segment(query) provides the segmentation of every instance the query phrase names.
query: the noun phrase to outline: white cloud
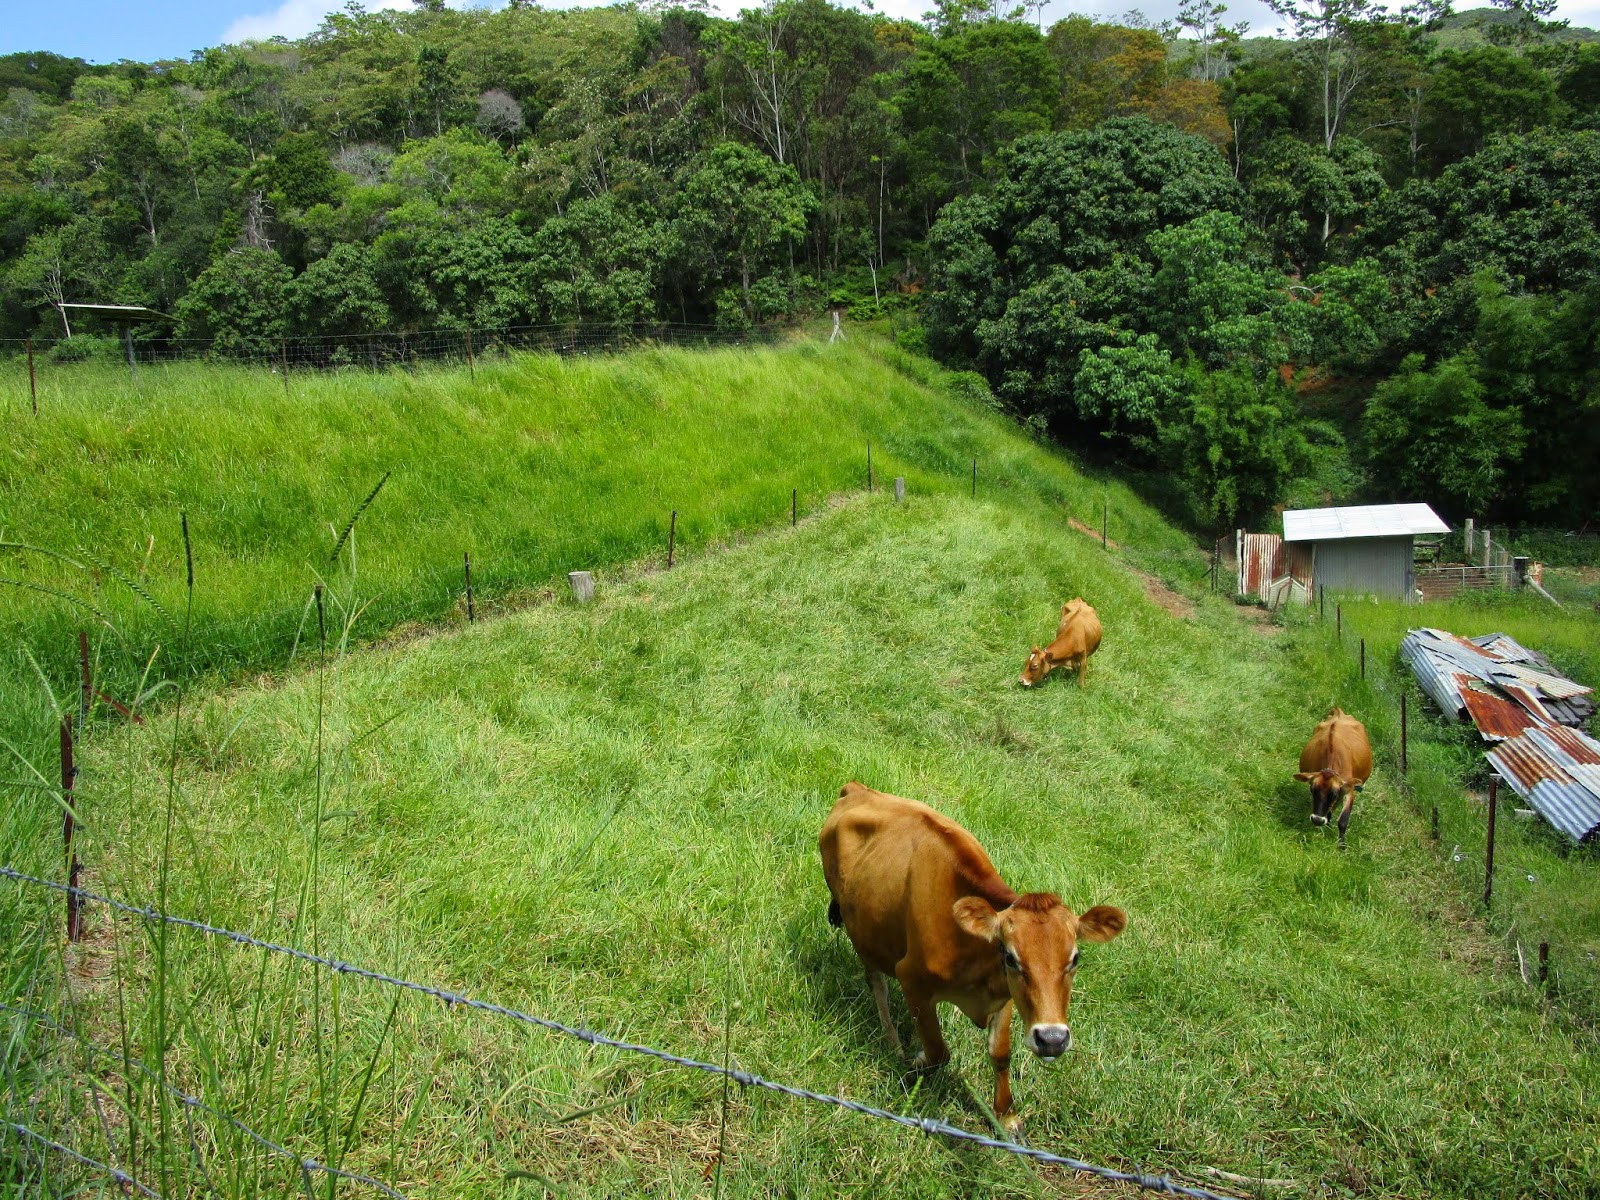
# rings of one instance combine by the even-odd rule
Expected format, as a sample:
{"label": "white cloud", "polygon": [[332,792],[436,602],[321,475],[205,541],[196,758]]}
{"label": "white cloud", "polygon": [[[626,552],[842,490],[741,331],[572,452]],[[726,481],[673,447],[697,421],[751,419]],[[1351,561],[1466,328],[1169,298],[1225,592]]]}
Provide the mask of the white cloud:
{"label": "white cloud", "polygon": [[[339,9],[338,0],[285,0],[278,8],[269,12],[242,16],[229,25],[220,39],[225,45],[280,36],[292,39],[303,37],[318,28],[327,12]],[[409,0],[376,0],[369,8],[405,9],[411,7]]]}

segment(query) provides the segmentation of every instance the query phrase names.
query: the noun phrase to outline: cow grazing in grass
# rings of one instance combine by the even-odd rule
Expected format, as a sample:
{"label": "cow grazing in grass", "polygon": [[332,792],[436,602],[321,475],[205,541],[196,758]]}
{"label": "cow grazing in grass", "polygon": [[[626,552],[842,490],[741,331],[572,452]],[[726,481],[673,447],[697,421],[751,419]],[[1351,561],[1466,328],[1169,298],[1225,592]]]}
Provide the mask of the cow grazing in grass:
{"label": "cow grazing in grass", "polygon": [[1014,1134],[1022,1125],[1011,1104],[1010,1061],[1013,1004],[1020,1015],[1027,1047],[1044,1060],[1059,1057],[1072,1042],[1067,1016],[1080,942],[1107,942],[1122,932],[1127,920],[1121,909],[1101,905],[1078,916],[1053,893],[1019,894],[1006,885],[977,841],[957,824],[927,806],[847,782],[819,837],[824,874],[831,896],[829,920],[844,927],[861,960],[889,1042],[898,1053],[902,1046],[889,1013],[885,976],[892,973],[899,982],[923,1044],[912,1068],[936,1067],[950,1059],[935,1007],[940,1001],[953,1004],[988,1033],[988,1048],[995,1074],[994,1109],[1006,1129]]}
{"label": "cow grazing in grass", "polygon": [[1019,680],[1024,686],[1031,687],[1039,683],[1055,668],[1077,669],[1080,687],[1084,682],[1088,659],[1100,645],[1103,630],[1096,611],[1079,596],[1064,604],[1055,639],[1046,647],[1033,646]]}
{"label": "cow grazing in grass", "polygon": [[1318,726],[1300,754],[1300,769],[1293,778],[1310,784],[1312,804],[1311,822],[1321,827],[1329,822],[1333,806],[1341,797],[1344,803],[1338,820],[1339,844],[1343,848],[1355,793],[1363,787],[1372,772],[1372,753],[1364,725],[1335,706]]}

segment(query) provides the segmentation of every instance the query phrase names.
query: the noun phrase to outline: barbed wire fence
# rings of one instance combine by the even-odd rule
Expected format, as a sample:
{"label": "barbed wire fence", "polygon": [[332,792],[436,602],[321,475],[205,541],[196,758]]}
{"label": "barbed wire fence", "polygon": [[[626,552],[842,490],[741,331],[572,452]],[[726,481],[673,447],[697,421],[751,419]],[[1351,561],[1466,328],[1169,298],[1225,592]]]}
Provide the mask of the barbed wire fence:
{"label": "barbed wire fence", "polygon": [[[169,925],[302,962],[334,973],[437,999],[449,1009],[459,1008],[498,1017],[597,1046],[648,1057],[682,1068],[724,1078],[745,1088],[761,1089],[802,1101],[829,1106],[926,1134],[1092,1175],[1108,1182],[1126,1184],[1151,1192],[1203,1200],[1233,1200],[1214,1191],[1188,1185],[1167,1176],[1115,1169],[1045,1150],[972,1132],[936,1118],[905,1115],[828,1093],[779,1082],[745,1070],[676,1054],[650,1045],[613,1038],[590,1029],[544,1017],[432,985],[406,979],[194,919],[178,916],[0,866],[0,877],[151,922]],[[203,1110],[225,1121],[273,1154],[294,1161],[303,1173],[325,1172],[369,1186],[399,1200],[406,1200],[402,1193],[374,1178],[304,1158],[254,1130],[230,1114],[162,1082],[187,1109]],[[151,1196],[158,1195],[112,1166],[97,1162],[22,1125],[12,1123],[11,1128]],[[0,1002],[0,1010],[18,1015],[81,1043],[89,1053],[122,1062],[123,1056],[87,1042],[43,1013]],[[155,1078],[149,1065],[135,1061],[128,1065]]]}
{"label": "barbed wire fence", "polygon": [[[1428,823],[1430,840],[1489,930],[1507,943],[1523,984],[1539,989],[1574,1017],[1589,1024],[1600,1022],[1600,962],[1593,951],[1567,937],[1543,918],[1553,894],[1536,866],[1530,868],[1529,833],[1508,831],[1505,815],[1537,821],[1536,814],[1516,808],[1517,795],[1482,758],[1468,766],[1468,751],[1448,745],[1443,762],[1431,764],[1433,778],[1414,760],[1413,746],[1455,741],[1436,709],[1396,654],[1382,659],[1359,625],[1362,608],[1349,597],[1319,594],[1309,607],[1332,650],[1343,655],[1342,666],[1354,674],[1354,687],[1365,691],[1365,711],[1360,714],[1372,735],[1375,757],[1395,782],[1395,793]],[[1472,790],[1468,782],[1481,773],[1484,783],[1482,795]],[[1476,728],[1467,724],[1460,737],[1477,741]],[[1567,857],[1590,855],[1593,850],[1562,850]],[[1499,817],[1497,844],[1491,806]]]}

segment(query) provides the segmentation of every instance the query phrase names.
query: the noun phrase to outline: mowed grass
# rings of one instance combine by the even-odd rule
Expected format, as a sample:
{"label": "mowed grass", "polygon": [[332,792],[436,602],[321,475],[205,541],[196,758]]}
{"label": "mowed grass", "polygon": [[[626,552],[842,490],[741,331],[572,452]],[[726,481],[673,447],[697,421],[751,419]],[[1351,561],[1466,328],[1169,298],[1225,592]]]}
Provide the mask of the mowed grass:
{"label": "mowed grass", "polygon": [[[1409,695],[1410,796],[1415,812],[1427,821],[1436,807],[1440,817],[1440,843],[1434,852],[1456,871],[1462,894],[1482,900],[1490,772],[1483,754],[1490,746],[1472,725],[1445,722],[1399,657],[1399,644],[1409,629],[1433,626],[1468,638],[1500,632],[1545,655],[1559,671],[1590,687],[1600,687],[1600,615],[1574,605],[1559,609],[1537,594],[1494,591],[1466,595],[1453,602],[1409,606],[1350,597],[1328,598],[1324,616],[1294,610],[1289,615],[1297,675],[1309,686],[1354,699],[1377,740],[1389,749],[1381,766],[1398,772],[1399,698],[1403,690]],[[1600,1028],[1600,850],[1592,842],[1579,847],[1538,817],[1515,815],[1532,807],[1503,782],[1498,789],[1494,883],[1488,919],[1515,971],[1535,977],[1539,943],[1548,943],[1550,983],[1566,1011]],[[1365,638],[1369,678],[1360,679],[1359,646]],[[1343,601],[1343,640],[1338,639],[1334,605]],[[1524,961],[1514,958],[1520,944]]]}
{"label": "mowed grass", "polygon": [[[156,888],[172,797],[168,908],[709,1060],[878,1105],[980,1128],[989,1074],[980,1034],[946,1013],[955,1063],[919,1081],[888,1055],[849,943],[827,924],[815,837],[841,783],[852,778],[936,805],[976,833],[1011,885],[1127,909],[1131,927],[1116,943],[1087,949],[1073,999],[1074,1051],[1054,1066],[1019,1057],[1018,1101],[1033,1144],[1109,1163],[1199,1176],[1206,1167],[1297,1182],[1272,1194],[1477,1195],[1592,1194],[1600,1167],[1600,1056],[1592,1037],[1524,990],[1427,840],[1426,821],[1383,769],[1361,798],[1345,854],[1306,821],[1305,791],[1290,778],[1302,739],[1347,683],[1311,678],[1294,640],[1241,622],[1229,603],[1203,596],[1192,620],[1157,607],[1113,554],[1062,526],[1055,506],[914,494],[904,509],[880,495],[671,571],[605,587],[594,607],[557,603],[407,645],[366,650],[253,687],[213,691],[141,728],[98,731],[84,775],[92,882],[146,901]],[[304,1153],[380,1174],[409,1195],[1045,1196],[1075,1188],[1070,1175],[754,1090],[725,1093],[720,1080],[458,1010],[375,987],[174,932],[164,950],[135,925],[94,914],[92,940],[122,951],[74,994],[90,1035],[152,1057],[164,1010],[173,1078]],[[298,1186],[224,1130],[210,1160],[134,1077],[119,1117],[166,1145],[174,1185],[197,1186],[204,1162],[225,1195]],[[1027,645],[1051,633],[1061,601],[1077,593],[1098,606],[1107,634],[1084,689],[1055,679],[1033,693],[1014,684]],[[57,1133],[92,1153],[102,1132],[40,1041],[35,1102],[75,1112]],[[165,1010],[151,979],[164,962]]]}

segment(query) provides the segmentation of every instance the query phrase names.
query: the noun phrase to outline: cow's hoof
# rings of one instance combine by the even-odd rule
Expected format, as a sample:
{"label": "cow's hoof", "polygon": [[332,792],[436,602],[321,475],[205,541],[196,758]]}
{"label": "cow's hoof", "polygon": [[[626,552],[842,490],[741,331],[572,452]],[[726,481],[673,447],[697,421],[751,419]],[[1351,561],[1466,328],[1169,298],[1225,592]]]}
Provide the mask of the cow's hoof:
{"label": "cow's hoof", "polygon": [[1021,1141],[1023,1129],[1023,1122],[1018,1114],[1012,1112],[1000,1118],[1000,1125],[1004,1130],[1007,1137],[1014,1141]]}
{"label": "cow's hoof", "polygon": [[925,1051],[920,1051],[912,1059],[910,1063],[910,1070],[914,1072],[921,1072],[936,1069],[944,1064],[947,1060],[931,1061]]}

